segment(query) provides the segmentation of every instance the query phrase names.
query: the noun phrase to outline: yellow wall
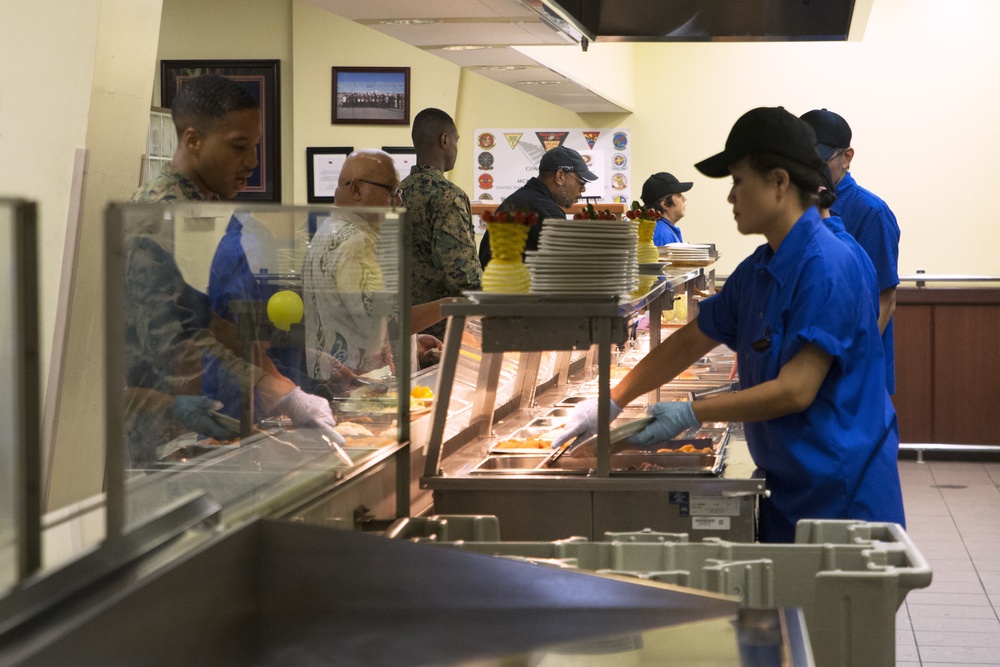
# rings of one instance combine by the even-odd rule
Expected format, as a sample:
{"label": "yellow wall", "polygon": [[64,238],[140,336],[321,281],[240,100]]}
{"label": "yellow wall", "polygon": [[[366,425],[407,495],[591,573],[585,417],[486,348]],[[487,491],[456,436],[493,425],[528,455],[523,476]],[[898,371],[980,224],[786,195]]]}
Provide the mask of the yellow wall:
{"label": "yellow wall", "polygon": [[[46,407],[53,415],[47,435],[51,450],[47,450],[46,467],[49,477],[48,508],[54,509],[101,492],[103,486],[104,422],[103,305],[103,222],[106,203],[127,198],[137,187],[140,162],[146,146],[155,44],[161,8],[160,0],[103,0],[90,8],[96,31],[96,49],[88,55],[94,67],[88,82],[91,87],[86,114],[87,121],[84,145],[88,152],[79,237],[70,304],[65,311],[66,333],[56,331],[55,346],[65,345],[65,359],[51,379]],[[53,158],[62,161],[73,159],[68,149]],[[55,246],[43,241],[43,258]],[[68,276],[62,275],[63,286],[68,286]],[[43,331],[43,338],[53,336],[52,331]]]}
{"label": "yellow wall", "polygon": [[291,192],[299,163],[293,159],[292,138],[293,116],[291,30],[292,1],[284,0],[164,0],[156,64],[154,75],[153,104],[160,106],[159,64],[161,60],[183,59],[280,59],[281,138],[282,192],[284,203],[292,203]]}
{"label": "yellow wall", "polygon": [[822,106],[841,113],[852,127],[856,154],[851,170],[858,182],[886,200],[897,216],[901,230],[899,270],[902,275],[921,269],[936,273],[972,273],[1000,275],[996,249],[1000,234],[993,218],[993,165],[1000,152],[1000,128],[992,99],[1000,81],[1000,58],[995,43],[994,27],[1000,22],[1000,4],[991,0],[875,0],[863,41],[846,43],[642,44],[636,50],[636,81],[659,81],[661,86],[636,86],[636,112],[631,121],[634,139],[633,179],[658,170],[669,170],[681,179],[694,181],[682,227],[686,239],[718,242],[723,254],[722,269],[725,273],[762,241],[760,237],[739,237],[726,199],[730,179],[711,180],[698,175],[692,164],[721,150],[734,120],[751,107],[782,105],[797,114]]}

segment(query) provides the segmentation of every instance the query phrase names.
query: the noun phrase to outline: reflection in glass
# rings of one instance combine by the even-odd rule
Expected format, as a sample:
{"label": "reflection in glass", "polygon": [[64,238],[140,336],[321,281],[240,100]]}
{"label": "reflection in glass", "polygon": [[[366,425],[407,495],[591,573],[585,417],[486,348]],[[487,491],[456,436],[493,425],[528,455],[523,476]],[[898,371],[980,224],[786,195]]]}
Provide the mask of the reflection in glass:
{"label": "reflection in glass", "polygon": [[[280,481],[307,474],[326,482],[396,441],[399,409],[396,363],[402,360],[399,338],[398,261],[399,213],[368,209],[351,215],[365,224],[346,231],[339,210],[282,207],[236,208],[228,204],[172,204],[131,204],[113,207],[108,233],[122,233],[123,257],[117,280],[124,297],[121,317],[124,405],[122,418],[128,503],[126,524],[134,524],[195,493],[207,492],[225,506],[262,501],[262,494],[275,493]],[[320,252],[339,233],[348,252]],[[310,217],[319,218],[315,236],[310,235]],[[316,336],[315,322],[325,326]]]}

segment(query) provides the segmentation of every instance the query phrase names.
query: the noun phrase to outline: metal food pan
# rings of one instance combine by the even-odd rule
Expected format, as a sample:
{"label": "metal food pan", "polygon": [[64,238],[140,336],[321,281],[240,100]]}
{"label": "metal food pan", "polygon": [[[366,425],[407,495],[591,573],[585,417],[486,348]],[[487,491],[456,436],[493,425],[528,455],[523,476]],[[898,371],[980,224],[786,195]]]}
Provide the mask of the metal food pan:
{"label": "metal food pan", "polygon": [[549,453],[543,455],[502,457],[492,456],[481,461],[468,471],[470,475],[535,475],[539,476],[573,474],[585,474],[590,470],[589,466],[579,465],[552,467],[545,467],[541,465],[549,459]]}
{"label": "metal food pan", "polygon": [[719,453],[708,454],[704,453],[660,453],[625,451],[611,455],[611,474],[621,475],[717,475],[722,471],[723,456]]}
{"label": "metal food pan", "polygon": [[542,415],[543,418],[558,420],[565,422],[569,417],[572,411],[573,407],[560,407],[557,403],[557,405]]}
{"label": "metal food pan", "polygon": [[547,449],[543,449],[538,447],[526,447],[522,448],[510,447],[500,447],[499,445],[508,440],[519,440],[536,439],[545,433],[551,431],[551,429],[540,430],[524,427],[514,432],[508,437],[499,439],[488,446],[488,454],[493,455],[539,455],[548,456],[551,452],[551,448]]}
{"label": "metal food pan", "polygon": [[565,397],[555,404],[558,406],[574,406],[579,403],[586,401],[590,397],[581,395],[574,395]]}

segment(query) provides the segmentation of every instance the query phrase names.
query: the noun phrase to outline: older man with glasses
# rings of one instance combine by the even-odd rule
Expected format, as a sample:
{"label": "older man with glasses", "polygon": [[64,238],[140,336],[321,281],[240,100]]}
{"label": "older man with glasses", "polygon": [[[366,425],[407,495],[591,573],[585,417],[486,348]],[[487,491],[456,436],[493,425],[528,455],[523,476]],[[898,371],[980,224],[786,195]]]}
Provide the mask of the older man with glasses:
{"label": "older man with glasses", "polygon": [[[341,364],[358,374],[386,366],[394,367],[387,335],[387,322],[374,311],[375,295],[387,289],[378,254],[381,217],[354,208],[393,208],[401,203],[400,181],[392,157],[383,151],[372,149],[361,149],[348,156],[340,172],[332,215],[321,223],[309,245],[303,265],[303,287],[308,375],[321,383],[335,379],[335,371]],[[413,307],[411,318],[411,329],[414,334],[441,320],[440,300]],[[442,343],[432,336],[419,336],[418,357],[427,347],[440,348]]]}
{"label": "older man with glasses", "polygon": [[[537,250],[543,219],[566,219],[566,211],[583,195],[587,183],[597,180],[597,175],[590,170],[580,153],[570,148],[560,146],[547,151],[540,159],[538,176],[530,178],[525,185],[507,197],[498,208],[498,212],[513,213],[520,210],[537,213],[540,222],[530,228],[525,250]],[[491,258],[488,231],[480,245],[479,256],[484,269]]]}
{"label": "older man with glasses", "polygon": [[836,200],[830,210],[832,214],[841,218],[846,229],[866,251],[876,270],[879,293],[879,323],[886,363],[886,382],[889,393],[894,395],[894,351],[892,318],[896,303],[896,288],[899,283],[898,272],[898,251],[900,232],[895,216],[887,204],[873,193],[857,184],[849,170],[855,153],[852,143],[852,131],[845,118],[825,108],[808,112],[800,117],[816,131],[817,147],[820,157],[826,161],[836,193]]}

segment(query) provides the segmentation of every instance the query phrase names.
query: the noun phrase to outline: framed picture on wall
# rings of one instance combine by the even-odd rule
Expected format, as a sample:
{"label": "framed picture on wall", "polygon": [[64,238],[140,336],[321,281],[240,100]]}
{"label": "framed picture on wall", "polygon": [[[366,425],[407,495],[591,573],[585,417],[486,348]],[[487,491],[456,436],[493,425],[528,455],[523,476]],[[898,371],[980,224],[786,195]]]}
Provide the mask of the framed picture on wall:
{"label": "framed picture on wall", "polygon": [[308,147],[306,151],[307,167],[307,203],[334,203],[334,197],[338,182],[339,174],[348,155],[353,151],[353,147]]}
{"label": "framed picture on wall", "polygon": [[332,67],[332,124],[386,124],[409,125],[410,87],[410,67],[395,68],[375,67],[371,68],[353,67]]}
{"label": "framed picture on wall", "polygon": [[393,159],[401,180],[406,178],[410,173],[411,168],[416,164],[416,152],[414,147],[410,146],[383,146],[382,150],[391,155]]}
{"label": "framed picture on wall", "polygon": [[186,82],[192,78],[207,74],[219,75],[234,80],[246,89],[259,103],[262,116],[262,137],[258,152],[258,164],[243,190],[234,199],[273,202],[281,202],[280,93],[280,60],[162,60],[161,65],[161,106],[170,108],[175,95]]}

